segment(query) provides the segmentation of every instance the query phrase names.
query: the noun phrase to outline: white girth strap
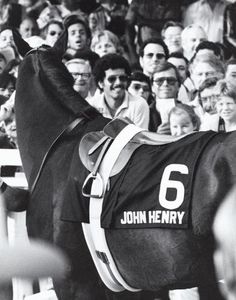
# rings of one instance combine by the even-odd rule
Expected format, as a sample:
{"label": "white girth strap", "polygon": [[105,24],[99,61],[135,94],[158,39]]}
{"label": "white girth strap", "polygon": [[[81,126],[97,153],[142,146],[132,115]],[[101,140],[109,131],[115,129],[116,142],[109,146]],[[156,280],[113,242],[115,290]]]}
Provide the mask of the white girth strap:
{"label": "white girth strap", "polygon": [[105,197],[105,192],[109,184],[109,177],[113,167],[119,156],[122,150],[131,139],[138,133],[145,130],[131,124],[129,124],[119,133],[107,151],[99,168],[97,176],[93,181],[91,191],[91,195],[99,195],[101,192],[103,196],[99,198],[90,197],[90,205],[89,209],[90,223],[82,223],[85,238],[97,269],[100,276],[106,286],[113,291],[120,292],[126,289],[133,292],[141,291],[129,286],[124,280],[120,274],[113,259],[108,247],[105,235],[105,230],[101,226],[101,217],[104,195]]}

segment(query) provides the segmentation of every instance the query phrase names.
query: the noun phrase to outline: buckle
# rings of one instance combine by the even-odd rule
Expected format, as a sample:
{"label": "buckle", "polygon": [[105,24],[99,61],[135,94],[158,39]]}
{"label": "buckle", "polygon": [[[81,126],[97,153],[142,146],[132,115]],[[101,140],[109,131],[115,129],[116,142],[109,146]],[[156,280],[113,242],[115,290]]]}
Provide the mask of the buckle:
{"label": "buckle", "polygon": [[[86,197],[93,198],[103,198],[104,192],[104,185],[103,180],[100,174],[99,173],[93,174],[95,173],[90,173],[85,180],[83,185],[82,188],[82,195]],[[91,191],[92,185],[95,184],[94,181],[95,180],[99,181],[96,184],[96,194],[92,194]]]}

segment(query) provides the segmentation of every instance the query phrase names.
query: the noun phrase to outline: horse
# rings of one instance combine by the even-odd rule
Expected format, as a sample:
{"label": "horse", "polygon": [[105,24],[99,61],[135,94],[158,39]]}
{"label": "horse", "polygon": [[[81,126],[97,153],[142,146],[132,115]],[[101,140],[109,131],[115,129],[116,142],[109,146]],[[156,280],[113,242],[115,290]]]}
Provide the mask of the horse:
{"label": "horse", "polygon": [[[81,224],[77,217],[82,186],[86,177],[89,173],[78,154],[78,150],[81,140],[92,132],[100,132],[111,121],[106,119],[73,90],[73,80],[61,60],[67,44],[67,35],[65,31],[52,48],[44,46],[33,50],[14,32],[14,40],[19,52],[23,58],[19,70],[16,91],[15,107],[18,142],[24,169],[29,185],[29,193],[11,199],[13,204],[7,203],[8,209],[27,210],[27,228],[30,236],[40,238],[54,243],[66,252],[70,260],[66,276],[61,284],[54,280],[55,291],[59,299],[83,300],[106,299],[107,292],[100,280],[89,253],[83,234]],[[202,146],[201,141],[202,133],[196,133],[172,144],[180,150],[183,162],[188,159],[189,153],[195,151],[195,140],[201,149],[198,156],[190,181],[192,185],[189,191],[189,217],[185,228],[171,228],[159,227],[135,228],[131,226],[127,228],[105,228],[107,242],[119,272],[130,286],[147,291],[159,291],[186,288],[198,286],[202,287],[215,285],[217,280],[213,262],[214,239],[212,232],[213,218],[220,203],[235,181],[236,170],[235,149],[236,133],[216,133],[206,132],[207,142]],[[146,195],[145,184],[141,185],[145,192],[134,192],[140,186],[130,187],[137,179],[142,164],[142,171],[147,169],[147,160],[151,164],[159,157],[167,181],[161,181],[162,197],[169,190],[171,181],[170,174],[183,173],[175,162],[175,151],[168,153],[170,145],[151,145],[145,142],[134,151],[129,161],[119,173],[112,178],[109,199],[118,193],[125,196],[129,194],[129,199],[145,203]],[[139,299],[140,293],[112,293],[113,299]],[[170,169],[166,164],[165,159],[161,160],[164,152],[173,160]],[[146,180],[156,176],[157,169],[151,167]],[[183,184],[179,182],[175,193],[183,192]],[[156,140],[161,135],[154,134]],[[210,296],[206,299],[218,299]],[[177,175],[176,181],[181,181]]]}

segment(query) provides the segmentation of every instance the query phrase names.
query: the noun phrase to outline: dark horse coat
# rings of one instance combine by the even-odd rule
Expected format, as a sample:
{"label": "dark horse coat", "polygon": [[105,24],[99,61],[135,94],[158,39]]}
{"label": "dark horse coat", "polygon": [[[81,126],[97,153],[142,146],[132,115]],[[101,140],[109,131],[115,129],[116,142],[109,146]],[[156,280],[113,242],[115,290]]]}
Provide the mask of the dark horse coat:
{"label": "dark horse coat", "polygon": [[[78,299],[105,299],[95,269],[83,237],[81,226],[80,222],[65,222],[61,220],[62,207],[66,207],[67,203],[72,198],[68,196],[68,185],[71,181],[77,182],[79,190],[88,172],[84,167],[78,157],[78,148],[80,140],[87,132],[101,130],[107,124],[108,120],[104,118],[73,90],[73,81],[60,59],[66,45],[66,39],[61,38],[53,49],[45,48],[31,50],[19,37],[15,36],[15,41],[22,55],[27,54],[20,66],[16,95],[16,117],[19,146],[24,168],[29,184],[30,192],[27,205],[19,207],[20,197],[15,204],[15,209],[27,209],[27,226],[30,236],[46,239],[55,243],[65,250],[71,260],[71,266],[68,266],[68,273],[63,283],[54,285],[59,299],[73,300]],[[191,203],[191,226],[187,229],[166,229],[162,228],[134,229],[109,229],[105,231],[110,249],[120,272],[129,285],[146,290],[155,291],[166,289],[190,287],[200,285],[209,285],[215,282],[215,277],[212,256],[214,245],[211,229],[213,217],[220,202],[234,182],[236,166],[235,155],[235,149],[236,133],[229,134],[217,134],[210,140],[200,158],[195,172]],[[66,130],[71,122],[78,117],[83,117],[83,121],[72,131]],[[146,147],[154,147],[146,145],[139,148],[136,155],[142,155]],[[42,169],[40,164],[45,160]],[[61,135],[54,144],[54,140]],[[130,294],[127,299],[132,299]],[[69,207],[74,204],[68,203]]]}

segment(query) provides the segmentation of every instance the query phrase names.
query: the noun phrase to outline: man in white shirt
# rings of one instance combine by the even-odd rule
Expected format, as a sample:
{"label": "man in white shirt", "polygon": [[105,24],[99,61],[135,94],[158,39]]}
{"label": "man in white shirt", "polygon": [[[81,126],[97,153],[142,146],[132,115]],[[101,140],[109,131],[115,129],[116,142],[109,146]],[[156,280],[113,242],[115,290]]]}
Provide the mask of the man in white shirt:
{"label": "man in white shirt", "polygon": [[98,60],[94,68],[93,72],[96,83],[101,92],[100,94],[96,93],[88,102],[100,112],[105,117],[112,119],[118,117],[123,118],[127,118],[133,122],[136,125],[145,129],[148,129],[149,121],[149,108],[147,102],[141,97],[133,96],[127,92],[128,82],[130,74],[130,67],[128,61],[118,54],[107,54]]}

